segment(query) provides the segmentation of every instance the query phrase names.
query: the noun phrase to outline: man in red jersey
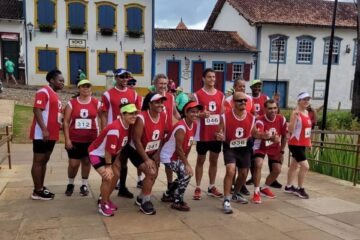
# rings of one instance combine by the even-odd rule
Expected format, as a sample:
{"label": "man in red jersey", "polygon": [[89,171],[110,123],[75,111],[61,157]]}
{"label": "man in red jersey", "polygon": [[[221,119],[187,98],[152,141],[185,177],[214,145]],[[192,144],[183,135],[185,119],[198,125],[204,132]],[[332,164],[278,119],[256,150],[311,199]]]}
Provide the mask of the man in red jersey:
{"label": "man in red jersey", "polygon": [[[257,118],[256,125],[259,132],[269,133],[272,138],[271,140],[255,139],[253,148],[255,161],[254,182],[255,188],[253,198],[253,203],[261,203],[261,198],[260,193],[269,198],[276,198],[275,194],[270,190],[269,186],[274,182],[281,172],[281,167],[283,160],[284,149],[286,145],[287,125],[285,117],[281,114],[277,114],[278,110],[277,104],[274,99],[265,100],[265,114]],[[259,188],[261,177],[261,171],[263,162],[266,154],[268,157],[269,164],[273,167],[266,179],[265,184],[261,189]]]}
{"label": "man in red jersey", "polygon": [[61,72],[56,69],[47,72],[46,79],[49,85],[42,88],[36,92],[34,106],[33,110],[34,116],[31,128],[30,137],[33,141],[33,163],[31,171],[34,184],[34,189],[31,198],[35,200],[52,200],[56,194],[51,193],[44,185],[44,181],[46,172],[46,167],[56,142],[59,138],[59,132],[62,121],[61,108],[61,103],[55,91],[60,90],[64,87],[64,79]]}
{"label": "man in red jersey", "polygon": [[204,110],[200,114],[200,118],[195,138],[196,142],[197,140],[196,150],[198,154],[196,166],[195,170],[196,186],[195,192],[193,198],[195,200],[201,200],[201,192],[200,185],[203,173],[203,166],[206,159],[206,153],[210,150],[210,158],[209,175],[210,183],[208,189],[207,194],[214,197],[223,197],[222,193],[218,191],[214,184],[216,178],[218,157],[221,150],[221,142],[216,139],[215,133],[219,131],[220,117],[224,110],[224,100],[225,102],[224,94],[215,88],[215,71],[209,68],[204,70],[203,77],[204,86],[194,94],[195,99],[200,105],[204,106]]}
{"label": "man in red jersey", "polygon": [[[236,79],[233,85],[234,93],[226,98],[225,105],[225,111],[228,111],[235,107],[235,103],[233,100],[233,94],[236,92],[241,92],[245,93],[246,85],[246,81],[242,79]],[[253,114],[255,113],[255,109],[252,101],[252,97],[246,94],[247,100],[246,105],[246,109],[249,113]]]}
{"label": "man in red jersey", "polygon": [[264,114],[265,113],[264,109],[264,105],[265,101],[269,99],[269,97],[261,93],[262,88],[262,84],[261,80],[255,79],[257,80],[252,80],[250,86],[252,92],[252,96],[253,102],[255,108],[255,112],[256,116],[260,116]]}
{"label": "man in red jersey", "polygon": [[[120,68],[114,71],[116,83],[114,87],[104,93],[102,97],[102,104],[101,125],[101,129],[104,129],[107,125],[111,123],[118,118],[120,109],[120,105],[128,103],[134,103],[139,110],[141,107],[141,100],[137,94],[134,90],[127,87],[128,81],[132,73],[122,68]],[[121,162],[120,183],[118,195],[123,197],[130,198],[134,197],[132,193],[128,190],[126,186],[127,172],[128,171],[127,164],[127,157],[122,155]]]}

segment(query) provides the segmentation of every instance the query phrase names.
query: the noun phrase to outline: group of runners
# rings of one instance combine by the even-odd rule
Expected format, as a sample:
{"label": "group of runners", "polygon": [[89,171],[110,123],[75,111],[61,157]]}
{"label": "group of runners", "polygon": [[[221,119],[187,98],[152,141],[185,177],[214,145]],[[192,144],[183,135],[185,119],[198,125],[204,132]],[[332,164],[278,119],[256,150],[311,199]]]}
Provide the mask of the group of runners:
{"label": "group of runners", "polygon": [[[34,183],[34,190],[31,197],[36,200],[51,200],[56,195],[44,186],[46,167],[55,144],[59,137],[59,131],[62,123],[65,137],[65,147],[69,156],[68,175],[68,183],[65,194],[70,197],[75,189],[74,180],[80,167],[82,182],[80,188],[80,195],[85,196],[89,195],[88,179],[92,165],[102,178],[98,203],[98,211],[105,216],[113,216],[118,207],[110,198],[112,192],[118,187],[118,196],[135,198],[126,186],[128,158],[138,171],[137,187],[141,189],[135,201],[142,213],[152,216],[156,211],[151,200],[152,189],[158,175],[160,164],[164,164],[168,185],[160,201],[169,202],[174,210],[189,211],[190,207],[184,200],[184,194],[192,176],[195,175],[196,186],[193,197],[194,200],[202,200],[201,184],[207,152],[209,152],[209,183],[206,194],[217,198],[224,197],[223,206],[224,213],[228,214],[233,212],[230,202],[248,203],[248,199],[243,195],[251,195],[245,186],[249,170],[254,188],[252,202],[261,204],[261,195],[271,198],[276,197],[269,187],[283,187],[276,179],[280,175],[284,152],[287,142],[292,156],[285,191],[302,198],[310,198],[303,186],[305,176],[309,168],[304,149],[310,146],[311,124],[307,110],[310,98],[308,93],[300,92],[296,109],[292,112],[289,125],[279,111],[277,102],[261,93],[262,82],[254,79],[250,84],[252,96],[245,94],[246,81],[239,79],[234,81],[233,93],[225,98],[223,93],[215,88],[215,70],[208,68],[203,73],[203,87],[192,95],[187,103],[180,108],[176,104],[174,95],[168,91],[168,80],[165,74],[157,74],[153,81],[154,89],[143,98],[134,91],[134,81],[129,82],[132,74],[124,68],[114,70],[116,85],[103,94],[101,102],[91,95],[91,82],[85,78],[77,83],[79,92],[63,108],[56,92],[64,87],[64,79],[60,71],[55,69],[47,73],[46,79],[49,84],[37,91],[34,104],[34,118],[30,134],[33,144],[34,157],[31,171]],[[218,157],[222,149],[226,170],[223,195],[215,185],[217,174]],[[262,165],[267,155],[270,172],[266,179],[265,184],[260,187]],[[188,156],[194,142],[196,142],[197,159],[195,169],[190,163]],[[296,174],[299,179],[295,185]]]}

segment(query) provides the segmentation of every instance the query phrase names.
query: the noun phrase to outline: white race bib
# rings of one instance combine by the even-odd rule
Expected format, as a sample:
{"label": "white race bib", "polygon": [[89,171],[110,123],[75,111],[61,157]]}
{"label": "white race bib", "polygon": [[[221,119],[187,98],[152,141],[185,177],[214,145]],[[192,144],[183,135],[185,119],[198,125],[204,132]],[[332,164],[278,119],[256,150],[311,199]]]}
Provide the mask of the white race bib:
{"label": "white race bib", "polygon": [[311,136],[311,128],[305,128],[305,138],[310,138]]}
{"label": "white race bib", "polygon": [[75,129],[91,129],[91,119],[75,119]]}
{"label": "white race bib", "polygon": [[273,144],[274,142],[270,140],[266,140],[265,143],[266,148],[267,147]]}
{"label": "white race bib", "polygon": [[212,115],[211,115],[207,118],[205,118],[205,125],[219,125],[220,123],[220,115],[218,114],[214,114]]}
{"label": "white race bib", "polygon": [[160,140],[156,140],[158,141],[152,141],[147,143],[145,150],[145,152],[148,152],[153,151],[158,149],[160,145]]}
{"label": "white race bib", "polygon": [[230,141],[230,148],[246,147],[247,145],[247,138],[242,138],[244,139],[237,139]]}

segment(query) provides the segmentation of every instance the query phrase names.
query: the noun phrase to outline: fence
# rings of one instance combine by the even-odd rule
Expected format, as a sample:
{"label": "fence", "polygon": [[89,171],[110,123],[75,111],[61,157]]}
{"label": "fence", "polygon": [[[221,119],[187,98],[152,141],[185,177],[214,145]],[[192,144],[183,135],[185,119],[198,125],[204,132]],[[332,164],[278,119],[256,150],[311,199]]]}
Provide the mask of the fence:
{"label": "fence", "polygon": [[[7,158],[8,160],[9,169],[13,168],[12,167],[11,162],[11,157],[10,142],[12,138],[12,135],[10,131],[11,126],[5,125],[0,125],[0,148],[4,145],[6,144],[7,145],[7,149],[4,155],[1,155],[0,153],[0,166]],[[1,166],[0,168],[1,170]]]}

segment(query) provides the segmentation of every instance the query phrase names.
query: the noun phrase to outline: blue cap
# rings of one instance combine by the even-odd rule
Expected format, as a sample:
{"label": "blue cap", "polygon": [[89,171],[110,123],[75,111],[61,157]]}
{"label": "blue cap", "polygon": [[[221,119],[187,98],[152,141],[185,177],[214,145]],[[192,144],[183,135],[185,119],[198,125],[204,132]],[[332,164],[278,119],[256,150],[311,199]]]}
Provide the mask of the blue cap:
{"label": "blue cap", "polygon": [[115,70],[114,73],[115,76],[119,76],[125,74],[126,73],[130,75],[131,75],[131,72],[126,69],[122,68],[119,68]]}

